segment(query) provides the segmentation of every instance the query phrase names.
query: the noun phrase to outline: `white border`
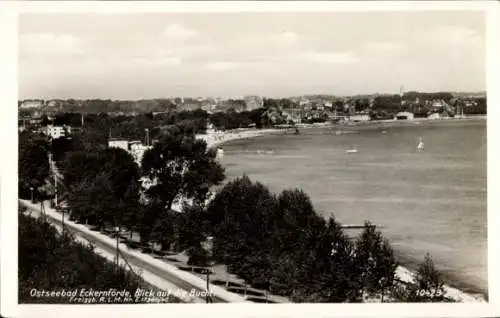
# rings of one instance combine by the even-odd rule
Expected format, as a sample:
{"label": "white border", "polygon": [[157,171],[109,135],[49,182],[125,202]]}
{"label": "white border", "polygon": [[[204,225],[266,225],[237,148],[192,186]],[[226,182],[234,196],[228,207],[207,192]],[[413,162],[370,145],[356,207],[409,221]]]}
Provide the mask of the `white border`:
{"label": "white border", "polygon": [[[161,2],[157,1],[137,2],[38,2],[0,2],[0,37],[2,45],[0,51],[0,125],[2,141],[1,190],[1,264],[1,315],[7,317],[32,316],[36,317],[67,316],[98,317],[177,316],[182,317],[205,316],[241,316],[252,317],[261,316],[278,317],[303,316],[380,317],[471,317],[500,316],[497,270],[500,264],[494,252],[498,249],[499,235],[492,227],[498,225],[498,216],[492,212],[497,206],[499,173],[493,163],[500,162],[498,148],[493,139],[499,132],[495,123],[499,120],[500,106],[499,86],[500,54],[498,43],[500,36],[500,6],[497,1],[436,1],[392,2],[388,1],[352,2],[253,2],[247,1],[215,2]],[[173,305],[107,305],[80,306],[17,305],[17,217],[17,117],[17,113],[12,107],[17,107],[17,13],[94,12],[109,13],[184,12],[229,12],[242,11],[253,12],[286,11],[290,12],[319,11],[396,11],[409,9],[445,11],[450,10],[479,10],[487,12],[487,40],[488,144],[488,236],[489,304],[336,304],[297,304],[285,305],[251,304]]]}

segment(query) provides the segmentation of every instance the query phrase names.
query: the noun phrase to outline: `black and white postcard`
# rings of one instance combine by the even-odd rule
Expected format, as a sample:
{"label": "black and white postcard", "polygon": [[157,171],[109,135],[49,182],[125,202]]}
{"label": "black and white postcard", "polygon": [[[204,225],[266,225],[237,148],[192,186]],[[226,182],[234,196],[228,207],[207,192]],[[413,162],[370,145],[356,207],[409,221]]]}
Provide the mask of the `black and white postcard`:
{"label": "black and white postcard", "polygon": [[495,253],[498,248],[495,177],[494,117],[498,110],[499,3],[493,2],[155,2],[26,2],[2,3],[2,134],[3,138],[2,183],[2,315],[8,317],[67,315],[122,317],[127,315],[284,317],[293,316],[473,317],[499,314]]}

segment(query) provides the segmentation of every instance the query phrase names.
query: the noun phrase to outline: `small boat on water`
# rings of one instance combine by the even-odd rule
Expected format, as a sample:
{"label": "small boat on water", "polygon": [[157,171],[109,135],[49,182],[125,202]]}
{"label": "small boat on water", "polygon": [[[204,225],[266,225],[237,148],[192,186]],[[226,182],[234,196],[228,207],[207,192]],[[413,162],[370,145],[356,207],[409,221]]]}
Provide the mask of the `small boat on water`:
{"label": "small boat on water", "polygon": [[346,153],[357,153],[358,151],[356,147],[356,145],[354,145],[353,149],[350,149],[346,150]]}
{"label": "small boat on water", "polygon": [[223,149],[219,147],[218,149],[217,147],[217,157],[219,157],[219,158],[223,156],[224,154],[224,153]]}
{"label": "small boat on water", "polygon": [[420,137],[419,142],[417,146],[417,150],[418,152],[422,152],[424,151],[424,147],[425,145],[422,139],[422,137]]}

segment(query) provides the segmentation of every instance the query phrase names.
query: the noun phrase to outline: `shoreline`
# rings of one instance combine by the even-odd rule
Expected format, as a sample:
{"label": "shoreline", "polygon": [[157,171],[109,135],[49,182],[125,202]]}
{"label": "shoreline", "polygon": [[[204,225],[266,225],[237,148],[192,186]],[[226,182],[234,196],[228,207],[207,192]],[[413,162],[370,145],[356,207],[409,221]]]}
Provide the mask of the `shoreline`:
{"label": "shoreline", "polygon": [[[416,118],[408,120],[397,120],[393,119],[383,120],[373,120],[362,122],[357,122],[335,123],[330,122],[309,124],[297,124],[297,128],[307,130],[317,128],[336,128],[340,129],[349,128],[361,129],[382,128],[386,125],[390,127],[398,126],[396,127],[418,125],[422,122],[430,123],[457,122],[476,120],[487,120],[487,115],[474,115],[470,116],[457,118],[454,117],[433,119],[435,118]],[[231,141],[253,138],[274,133],[283,133],[285,128],[267,128],[263,129],[249,128],[239,128],[234,130],[210,132],[211,133],[195,135],[197,138],[205,140],[208,148],[216,147]]]}
{"label": "shoreline", "polygon": [[207,144],[207,148],[217,147],[225,143],[235,140],[239,140],[253,138],[282,131],[280,129],[272,128],[268,129],[241,129],[210,133],[197,135],[197,138],[205,140]]}
{"label": "shoreline", "polygon": [[[488,117],[481,115],[462,118],[441,118],[437,119],[425,118],[418,118],[411,120],[380,120],[364,122],[356,122],[345,124],[332,123],[300,124],[296,127],[305,129],[318,128],[367,128],[383,128],[385,124],[391,124],[391,126],[411,126],[417,124],[421,121],[430,122],[459,122],[473,120],[486,120]],[[458,279],[448,274],[441,274],[445,283],[443,287],[446,296],[456,301],[466,303],[476,303],[487,302],[487,294],[479,288],[464,283],[460,283]],[[209,148],[221,146],[223,144],[234,140],[249,139],[273,133],[283,133],[283,129],[277,128],[272,128],[268,129],[243,129],[233,130],[226,132],[217,132],[212,134],[200,135],[200,137],[206,141]],[[396,250],[397,258],[401,263],[396,270],[396,277],[402,281],[408,283],[413,282],[416,272],[414,269],[416,265],[407,258],[403,256]],[[466,292],[458,288],[474,289],[474,292]]]}
{"label": "shoreline", "polygon": [[[456,295],[452,298],[456,299],[459,297],[468,299],[468,302],[487,302],[488,296],[488,290],[469,283],[463,282],[458,275],[448,272],[444,272],[438,269],[444,282],[445,290],[449,293]],[[416,273],[420,260],[417,260],[404,255],[401,251],[395,250],[395,258],[399,264],[398,271],[401,266],[400,273],[408,277],[408,273],[412,273],[411,275]]]}

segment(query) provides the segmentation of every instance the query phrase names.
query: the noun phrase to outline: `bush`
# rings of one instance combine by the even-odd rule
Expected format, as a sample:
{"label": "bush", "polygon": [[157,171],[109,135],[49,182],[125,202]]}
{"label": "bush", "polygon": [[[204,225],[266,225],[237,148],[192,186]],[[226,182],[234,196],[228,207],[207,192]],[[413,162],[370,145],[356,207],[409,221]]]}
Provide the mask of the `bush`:
{"label": "bush", "polygon": [[193,247],[192,247],[187,250],[187,253],[189,257],[188,264],[188,265],[201,266],[208,266],[209,264],[209,255],[207,251],[200,245],[197,246]]}
{"label": "bush", "polygon": [[361,280],[363,284],[363,288],[369,293],[375,293],[382,292],[392,287],[394,282],[395,272],[397,266],[393,251],[387,240],[384,240],[380,232],[376,230],[374,226],[369,222],[365,222],[365,227],[362,233],[356,242],[355,255],[355,261],[361,273]]}
{"label": "bush", "polygon": [[426,301],[442,301],[444,294],[444,288],[443,290],[444,283],[441,277],[441,275],[435,267],[433,262],[429,254],[426,254],[424,261],[420,264],[417,271],[416,280],[416,284],[418,288],[418,293],[417,297],[424,299]]}
{"label": "bush", "polygon": [[70,297],[36,297],[29,295],[32,289],[53,291],[85,289],[106,290],[113,288],[119,290],[127,290],[133,296],[137,288],[150,288],[141,278],[121,267],[117,268],[115,264],[95,253],[92,246],[86,246],[76,242],[68,234],[63,237],[59,236],[56,229],[49,223],[20,214],[19,221],[19,303],[70,303]]}
{"label": "bush", "polygon": [[424,261],[419,264],[416,274],[415,281],[416,282],[403,285],[394,286],[392,293],[393,297],[398,301],[407,302],[453,302],[453,300],[444,296],[444,283],[439,272],[435,267],[433,262],[429,254],[426,254]]}

